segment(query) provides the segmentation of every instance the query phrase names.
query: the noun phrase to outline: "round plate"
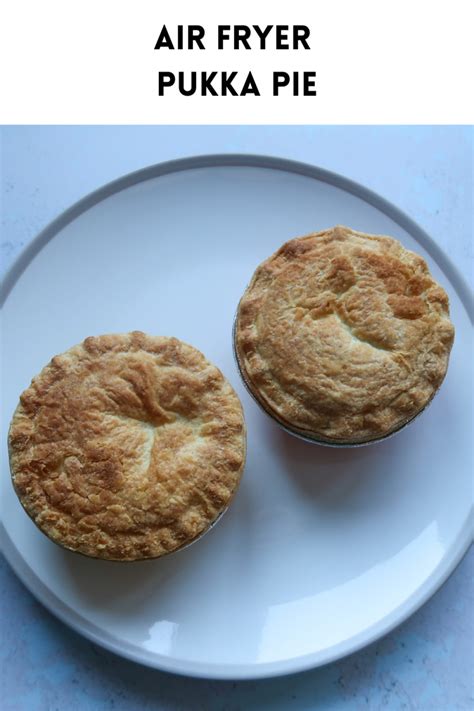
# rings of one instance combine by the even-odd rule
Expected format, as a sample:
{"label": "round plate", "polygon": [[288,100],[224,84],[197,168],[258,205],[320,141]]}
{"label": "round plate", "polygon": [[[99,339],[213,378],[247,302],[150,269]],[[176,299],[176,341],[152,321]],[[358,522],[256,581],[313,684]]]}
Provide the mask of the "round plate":
{"label": "round plate", "polygon": [[[160,669],[211,678],[254,678],[294,672],[328,662],[358,649],[386,633],[412,613],[441,585],[465,553],[471,539],[471,401],[466,386],[471,380],[469,294],[460,276],[434,243],[409,218],[375,194],[343,178],[311,166],[256,156],[207,156],[158,165],[120,179],[85,198],[51,224],[22,255],[4,281],[3,332],[2,537],[6,557],[28,588],[57,616],[90,639],[128,658]],[[6,442],[8,424],[19,394],[48,360],[89,335],[134,330],[178,337],[196,346],[221,368],[242,397],[248,428],[248,459],[242,485],[229,511],[212,531],[193,546],[162,560],[119,565],[90,559],[61,550],[39,532],[20,507],[10,484]],[[256,265],[288,239],[339,223],[366,232],[390,234],[426,258],[434,275],[448,291],[456,334],[449,371],[440,393],[423,416],[394,438],[362,449],[332,449],[308,444],[283,432],[252,402],[239,378],[232,354],[232,324],[236,305]]]}

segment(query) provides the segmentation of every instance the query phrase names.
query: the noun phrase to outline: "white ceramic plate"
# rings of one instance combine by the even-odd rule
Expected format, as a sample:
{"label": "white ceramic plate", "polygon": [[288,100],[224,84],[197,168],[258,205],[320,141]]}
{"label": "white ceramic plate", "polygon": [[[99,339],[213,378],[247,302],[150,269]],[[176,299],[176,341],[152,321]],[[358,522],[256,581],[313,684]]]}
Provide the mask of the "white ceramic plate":
{"label": "white ceramic plate", "polygon": [[[180,673],[213,678],[255,678],[292,672],[326,663],[358,649],[386,633],[412,613],[441,585],[465,553],[471,537],[471,392],[471,347],[467,289],[447,258],[411,220],[376,195],[336,175],[302,164],[254,156],[208,156],[159,165],[125,177],[89,196],[61,216],[25,252],[5,279],[3,315],[2,537],[6,557],[25,584],[52,612],[88,638],[122,655],[151,666]],[[229,511],[209,534],[186,550],[162,560],[128,564],[107,563],[67,553],[46,539],[23,512],[10,486],[6,444],[7,427],[19,394],[50,358],[89,335],[135,329],[178,337],[199,347],[228,376],[243,400],[248,427],[248,460],[241,488]],[[449,292],[456,337],[447,379],[431,407],[415,423],[390,440],[364,448],[337,450],[304,443],[282,431],[261,412],[240,383],[232,353],[231,332],[236,304],[256,265],[288,238],[337,224],[347,224],[362,231],[391,234],[427,258],[433,273]]]}

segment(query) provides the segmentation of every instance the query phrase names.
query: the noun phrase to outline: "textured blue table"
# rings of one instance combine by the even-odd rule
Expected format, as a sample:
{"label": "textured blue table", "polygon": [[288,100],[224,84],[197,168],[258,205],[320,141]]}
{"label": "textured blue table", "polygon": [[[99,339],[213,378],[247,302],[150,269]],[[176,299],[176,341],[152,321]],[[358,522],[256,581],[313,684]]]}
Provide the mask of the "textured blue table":
{"label": "textured blue table", "polygon": [[[418,613],[383,640],[344,660],[304,674],[257,682],[212,682],[177,677],[140,667],[106,652],[66,628],[38,604],[0,557],[1,630],[1,708],[7,711],[125,709],[232,711],[259,709],[314,710],[398,709],[436,711],[472,710],[474,706],[472,677],[474,625],[473,600],[473,554],[472,549],[447,583]],[[2,230],[0,255],[3,273],[21,249],[47,223],[70,204],[107,181],[149,164],[192,154],[215,152],[247,152],[272,154],[310,162],[353,178],[397,204],[419,223],[445,250],[465,277],[472,280],[473,260],[473,130],[461,127],[7,127],[2,129]]]}

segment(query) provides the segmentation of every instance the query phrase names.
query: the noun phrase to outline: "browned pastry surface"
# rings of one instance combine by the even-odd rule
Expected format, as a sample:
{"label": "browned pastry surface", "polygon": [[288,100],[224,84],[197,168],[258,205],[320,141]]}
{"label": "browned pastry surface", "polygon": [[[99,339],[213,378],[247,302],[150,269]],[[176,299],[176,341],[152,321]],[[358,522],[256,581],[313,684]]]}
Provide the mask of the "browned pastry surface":
{"label": "browned pastry surface", "polygon": [[90,556],[120,560],[131,560],[160,556],[181,547],[204,532],[228,504],[239,483],[245,460],[245,433],[242,409],[237,395],[218,369],[194,348],[174,338],[150,337],[138,331],[129,334],[92,337],[53,359],[32,382],[22,395],[12,420],[9,437],[10,459],[14,487],[26,511],[45,534],[63,546]]}
{"label": "browned pastry surface", "polygon": [[242,373],[250,389],[270,414],[292,429],[324,441],[355,443],[378,438],[395,430],[411,419],[429,402],[444,378],[454,335],[447,294],[433,279],[424,260],[390,237],[366,234],[340,226],[289,241],[258,267],[239,305],[235,333],[236,352]]}

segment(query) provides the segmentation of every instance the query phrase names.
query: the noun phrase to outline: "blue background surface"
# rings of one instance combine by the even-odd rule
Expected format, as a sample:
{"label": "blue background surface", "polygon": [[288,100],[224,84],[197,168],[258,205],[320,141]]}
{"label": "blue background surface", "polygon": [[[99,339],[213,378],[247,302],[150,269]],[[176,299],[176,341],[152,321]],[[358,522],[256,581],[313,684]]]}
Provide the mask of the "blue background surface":
{"label": "blue background surface", "polygon": [[[128,709],[232,711],[260,709],[294,710],[403,709],[421,711],[461,711],[474,709],[472,676],[474,624],[473,605],[474,592],[473,579],[474,555],[472,549],[447,583],[420,611],[387,637],[345,660],[303,674],[253,682],[215,682],[183,678],[140,667],[101,649],[71,631],[38,604],[0,557],[1,633],[1,670],[0,707],[6,711]],[[448,254],[467,280],[473,281],[473,130],[469,127],[154,127],[62,127],[2,127],[1,252],[2,273],[37,232],[66,207],[100,185],[128,172],[156,162],[194,154],[216,152],[249,152],[276,155],[309,162],[353,178],[392,201],[420,224]]]}

